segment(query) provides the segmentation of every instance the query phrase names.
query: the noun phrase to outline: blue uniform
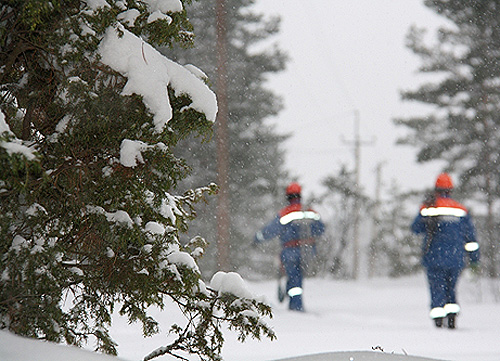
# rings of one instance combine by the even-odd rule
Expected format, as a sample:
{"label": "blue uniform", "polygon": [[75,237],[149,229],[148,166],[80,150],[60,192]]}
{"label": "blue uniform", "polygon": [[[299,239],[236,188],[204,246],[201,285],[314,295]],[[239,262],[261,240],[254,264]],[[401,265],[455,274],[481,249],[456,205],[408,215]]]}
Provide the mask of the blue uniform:
{"label": "blue uniform", "polygon": [[443,318],[450,314],[457,314],[460,308],[457,303],[455,289],[460,274],[466,263],[466,256],[468,255],[471,263],[477,263],[479,259],[479,247],[476,241],[474,227],[467,209],[462,205],[444,194],[438,196],[432,205],[423,205],[420,210],[412,225],[412,231],[417,234],[423,234],[422,253],[422,264],[426,268],[431,296],[431,317],[435,319]]}
{"label": "blue uniform", "polygon": [[322,235],[325,229],[323,222],[321,222],[319,214],[311,210],[303,210],[299,202],[295,202],[284,208],[280,212],[272,221],[259,232],[255,235],[255,242],[260,243],[278,236],[282,245],[281,260],[287,275],[287,293],[290,299],[289,304],[289,308],[293,310],[303,311],[302,296],[302,285],[303,275],[302,271],[303,261],[303,255],[301,250],[304,245],[309,245],[314,246],[315,238]]}

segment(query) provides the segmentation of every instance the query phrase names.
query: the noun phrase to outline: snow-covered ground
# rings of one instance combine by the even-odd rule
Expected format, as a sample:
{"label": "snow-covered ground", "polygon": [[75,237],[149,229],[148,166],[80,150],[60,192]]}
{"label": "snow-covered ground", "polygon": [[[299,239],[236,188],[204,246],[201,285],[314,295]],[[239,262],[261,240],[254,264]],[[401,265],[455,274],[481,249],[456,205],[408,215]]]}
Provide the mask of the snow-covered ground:
{"label": "snow-covered ground", "polygon": [[19,337],[6,331],[0,331],[0,360],[3,361],[121,361],[114,357],[95,353],[77,348],[31,339]]}
{"label": "snow-covered ground", "polygon": [[[397,279],[378,279],[354,281],[339,281],[315,278],[305,280],[305,299],[306,313],[289,312],[284,305],[276,301],[276,283],[271,281],[254,283],[249,281],[247,287],[257,295],[264,295],[274,307],[274,318],[268,321],[273,325],[278,337],[276,341],[248,341],[243,344],[239,343],[231,333],[227,333],[223,356],[226,361],[268,361],[272,360],[301,361],[422,361],[430,359],[457,361],[500,361],[500,344],[498,340],[500,320],[500,304],[493,301],[490,284],[485,279],[480,282],[464,276],[459,285],[459,297],[462,308],[457,330],[435,329],[428,317],[428,293],[424,275]],[[113,358],[36,341],[22,339],[0,330],[0,361],[111,361]],[[153,338],[143,339],[137,326],[130,326],[124,319],[116,319],[112,332],[119,345],[120,360],[140,361],[147,353],[160,346],[165,338],[165,332]],[[164,325],[183,320],[174,311],[168,310],[154,312]],[[164,356],[159,361],[173,360]]]}
{"label": "snow-covered ground", "polygon": [[[288,312],[285,304],[278,303],[276,296],[276,282],[248,283],[248,288],[257,295],[264,295],[274,308],[274,317],[268,322],[273,326],[278,337],[277,341],[259,341],[249,340],[241,345],[231,333],[227,334],[223,354],[225,361],[265,361],[331,352],[358,351],[386,354],[407,355],[454,361],[500,361],[499,331],[500,327],[500,304],[492,300],[490,286],[486,280],[478,282],[464,275],[460,281],[458,295],[462,310],[457,322],[458,328],[454,330],[435,328],[428,316],[429,298],[425,276],[420,275],[398,279],[379,279],[352,281],[339,281],[328,279],[311,278],[305,280],[305,305],[307,313]],[[118,321],[114,329],[114,335],[119,344],[119,356],[127,360],[139,360],[147,353],[160,346],[165,335],[143,340],[128,327],[124,321]],[[167,325],[171,313],[165,311],[156,315]],[[341,360],[349,361],[352,356],[354,361],[364,360],[359,353]],[[310,358],[306,360],[336,360],[333,355],[323,358]],[[336,355],[342,358],[347,354]]]}

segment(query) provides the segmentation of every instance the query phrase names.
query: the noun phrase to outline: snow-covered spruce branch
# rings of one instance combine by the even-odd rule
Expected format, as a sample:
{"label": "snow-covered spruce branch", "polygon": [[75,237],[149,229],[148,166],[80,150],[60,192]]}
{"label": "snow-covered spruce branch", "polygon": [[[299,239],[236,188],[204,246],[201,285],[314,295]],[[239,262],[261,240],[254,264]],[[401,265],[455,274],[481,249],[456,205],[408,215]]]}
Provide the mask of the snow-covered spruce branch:
{"label": "snow-covered spruce branch", "polygon": [[143,361],[148,361],[167,354],[182,360],[186,360],[175,352],[180,351],[198,354],[201,360],[219,361],[224,339],[221,329],[225,323],[230,329],[238,332],[238,339],[243,342],[249,336],[258,339],[265,336],[271,339],[275,339],[274,331],[261,319],[265,317],[272,317],[270,306],[252,297],[244,286],[243,279],[237,274],[220,272],[212,278],[211,286],[196,294],[196,302],[192,299],[184,299],[170,293],[165,293],[179,306],[188,321],[184,327],[173,325],[169,333],[178,335],[176,339],[168,345],[156,349],[145,357]]}
{"label": "snow-covered spruce branch", "polygon": [[211,183],[207,186],[201,187],[194,189],[190,189],[185,192],[182,196],[178,196],[174,197],[176,202],[181,205],[185,205],[189,207],[189,212],[184,211],[182,207],[178,210],[188,217],[197,215],[194,209],[193,204],[197,203],[201,201],[205,201],[205,197],[208,195],[214,195],[218,192],[219,188],[215,183]]}

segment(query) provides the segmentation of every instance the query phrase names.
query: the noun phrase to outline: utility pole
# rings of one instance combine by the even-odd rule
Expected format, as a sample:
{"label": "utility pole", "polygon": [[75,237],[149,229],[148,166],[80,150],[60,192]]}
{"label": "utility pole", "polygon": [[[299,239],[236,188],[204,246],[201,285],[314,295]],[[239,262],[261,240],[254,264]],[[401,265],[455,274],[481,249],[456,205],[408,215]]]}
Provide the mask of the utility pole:
{"label": "utility pole", "polygon": [[354,143],[355,172],[355,183],[354,188],[355,192],[354,205],[353,242],[353,279],[358,279],[359,275],[359,260],[360,256],[359,245],[359,233],[360,211],[360,203],[361,191],[360,180],[361,158],[361,145],[370,144],[374,142],[366,143],[362,143],[360,137],[360,119],[358,110],[354,110],[354,141],[350,143]]}
{"label": "utility pole", "polygon": [[377,247],[379,246],[379,234],[380,212],[381,197],[382,181],[382,168],[384,164],[382,161],[377,164],[376,171],[375,200],[373,210],[373,217],[372,240],[370,245],[369,268],[369,278],[373,277],[375,273],[375,264],[378,257],[378,251]]}
{"label": "utility pole", "polygon": [[360,181],[360,135],[359,126],[360,128],[359,113],[356,109],[355,112],[355,138],[354,142],[355,168],[355,187],[354,218],[353,243],[354,258],[353,261],[353,278],[357,279],[359,275],[359,231],[360,209],[360,204],[359,200],[361,192]]}
{"label": "utility pole", "polygon": [[216,126],[217,152],[217,181],[219,188],[217,210],[217,247],[218,263],[220,270],[229,271],[229,231],[230,227],[229,214],[229,189],[228,185],[229,159],[228,130],[227,72],[227,35],[226,18],[227,16],[225,0],[216,0],[217,67],[217,92],[218,110]]}

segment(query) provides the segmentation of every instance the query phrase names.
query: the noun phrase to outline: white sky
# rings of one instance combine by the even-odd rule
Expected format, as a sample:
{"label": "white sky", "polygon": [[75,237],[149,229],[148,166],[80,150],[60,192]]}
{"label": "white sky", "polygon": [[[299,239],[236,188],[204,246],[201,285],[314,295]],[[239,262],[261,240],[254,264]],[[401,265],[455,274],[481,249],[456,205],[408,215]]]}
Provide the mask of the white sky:
{"label": "white sky", "polygon": [[353,148],[355,111],[359,112],[360,126],[360,140],[366,144],[361,149],[361,185],[373,196],[375,188],[375,170],[378,164],[383,162],[382,174],[384,190],[389,190],[394,179],[402,189],[431,187],[440,170],[439,164],[419,165],[415,162],[416,149],[395,145],[396,138],[407,130],[393,125],[392,118],[425,111],[422,105],[401,102],[399,92],[403,89],[415,89],[423,78],[416,73],[421,60],[405,47],[405,38],[412,23],[430,29],[429,36],[434,36],[436,26],[446,21],[423,5],[423,0],[309,0],[256,0],[255,10],[266,15],[279,15],[282,19],[281,32],[274,40],[291,57],[285,72],[270,78],[269,87],[284,98],[285,108],[274,121],[279,131],[288,132],[293,131],[293,136],[286,144],[288,166],[304,185],[304,191],[319,191],[322,178],[328,175],[335,174],[342,164],[347,164],[350,170],[354,168],[354,152]]}

